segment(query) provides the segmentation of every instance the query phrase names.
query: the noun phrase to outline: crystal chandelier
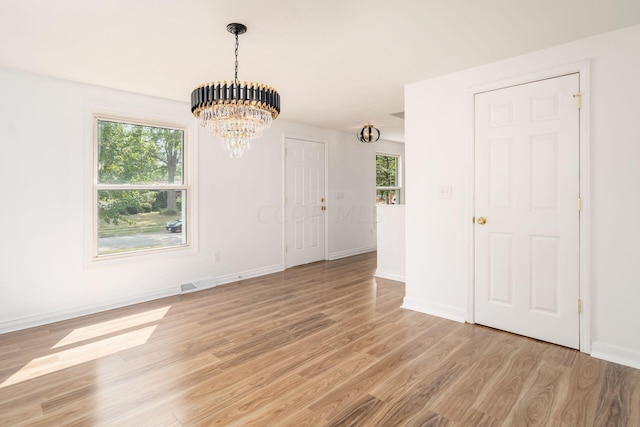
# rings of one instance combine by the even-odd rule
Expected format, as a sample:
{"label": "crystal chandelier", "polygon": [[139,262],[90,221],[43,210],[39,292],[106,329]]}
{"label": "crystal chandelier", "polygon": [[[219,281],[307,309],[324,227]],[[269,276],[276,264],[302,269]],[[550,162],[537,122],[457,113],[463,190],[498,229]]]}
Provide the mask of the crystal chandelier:
{"label": "crystal chandelier", "polygon": [[261,137],[264,130],[270,127],[273,120],[277,118],[280,112],[280,96],[274,88],[260,83],[239,83],[238,78],[238,35],[245,33],[247,29],[245,25],[237,23],[227,24],[227,30],[235,36],[235,79],[231,82],[204,83],[191,92],[191,112],[198,118],[202,126],[210,129],[211,133],[221,139],[222,146],[228,150],[231,158],[237,158],[250,148],[249,140]]}

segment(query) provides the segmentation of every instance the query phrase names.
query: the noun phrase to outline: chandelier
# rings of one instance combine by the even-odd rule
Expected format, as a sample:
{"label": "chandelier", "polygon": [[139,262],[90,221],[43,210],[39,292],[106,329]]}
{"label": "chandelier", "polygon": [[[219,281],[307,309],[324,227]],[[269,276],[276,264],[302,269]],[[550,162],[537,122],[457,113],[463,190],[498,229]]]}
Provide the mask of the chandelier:
{"label": "chandelier", "polygon": [[220,138],[223,147],[228,150],[231,158],[237,158],[250,148],[249,140],[261,137],[264,130],[270,127],[273,120],[277,118],[280,112],[280,96],[274,88],[260,83],[240,83],[238,79],[238,36],[246,32],[247,26],[237,23],[227,24],[227,30],[235,36],[235,79],[231,82],[206,83],[195,88],[191,94],[191,111],[203,127],[209,128],[212,134]]}
{"label": "chandelier", "polygon": [[[370,143],[378,141],[380,137],[380,131],[372,125],[366,125],[358,132],[357,137],[360,142],[366,143]],[[376,134],[374,137],[374,133]]]}

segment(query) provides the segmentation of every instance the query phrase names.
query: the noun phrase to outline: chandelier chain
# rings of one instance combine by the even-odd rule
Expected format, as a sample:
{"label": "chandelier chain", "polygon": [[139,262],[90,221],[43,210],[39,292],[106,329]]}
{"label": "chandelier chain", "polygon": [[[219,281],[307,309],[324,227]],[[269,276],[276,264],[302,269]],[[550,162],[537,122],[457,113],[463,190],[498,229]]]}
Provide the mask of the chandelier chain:
{"label": "chandelier chain", "polygon": [[236,31],[235,36],[235,84],[238,84],[238,55],[239,45],[238,34]]}

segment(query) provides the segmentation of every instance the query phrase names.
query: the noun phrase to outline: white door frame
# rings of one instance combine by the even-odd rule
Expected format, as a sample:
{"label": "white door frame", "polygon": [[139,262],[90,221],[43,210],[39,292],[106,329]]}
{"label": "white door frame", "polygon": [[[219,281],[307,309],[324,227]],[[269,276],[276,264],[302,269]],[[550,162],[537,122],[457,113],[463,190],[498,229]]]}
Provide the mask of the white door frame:
{"label": "white door frame", "polygon": [[285,202],[286,194],[286,142],[287,138],[323,144],[325,157],[324,158],[324,182],[325,204],[327,208],[325,212],[324,219],[325,224],[324,231],[324,259],[328,260],[329,232],[329,225],[330,199],[328,191],[328,165],[329,161],[328,152],[328,143],[326,140],[311,138],[307,136],[303,136],[292,134],[287,134],[283,132],[282,139],[281,155],[282,161],[282,195],[281,199],[282,225],[282,264],[286,270],[289,266],[287,265],[286,248],[287,236],[286,213],[286,206]]}
{"label": "white door frame", "polygon": [[[590,62],[587,60],[499,81],[472,87],[468,93],[469,118],[475,120],[474,97],[478,93],[495,90],[575,73],[579,73],[579,83],[581,96],[580,123],[579,127],[580,143],[579,175],[580,197],[582,203],[579,220],[579,243],[580,247],[579,262],[579,297],[582,302],[582,311],[579,316],[580,332],[580,352],[591,353],[591,314],[590,239],[591,235],[590,230],[590,124]],[[469,196],[467,198],[466,212],[469,219],[466,232],[468,237],[467,258],[467,323],[474,323],[475,273],[475,267],[474,262],[475,250],[474,232],[475,226],[471,221],[474,216],[475,196],[475,131],[469,139],[467,163]],[[471,129],[475,129],[472,123]]]}

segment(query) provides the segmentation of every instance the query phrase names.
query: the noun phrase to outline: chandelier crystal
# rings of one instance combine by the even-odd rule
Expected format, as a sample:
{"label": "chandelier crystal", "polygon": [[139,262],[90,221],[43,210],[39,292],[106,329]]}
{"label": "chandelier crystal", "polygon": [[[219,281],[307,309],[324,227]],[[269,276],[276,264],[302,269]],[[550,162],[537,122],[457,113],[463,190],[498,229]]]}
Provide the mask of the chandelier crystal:
{"label": "chandelier crystal", "polygon": [[202,126],[210,129],[211,133],[221,139],[222,146],[229,151],[230,157],[237,158],[250,148],[250,139],[261,137],[264,130],[270,127],[273,120],[277,118],[280,112],[280,96],[274,88],[258,83],[238,83],[238,35],[246,32],[246,25],[235,23],[227,25],[227,30],[235,36],[235,79],[231,82],[221,82],[204,84],[194,89],[191,95],[191,111],[199,120]]}

